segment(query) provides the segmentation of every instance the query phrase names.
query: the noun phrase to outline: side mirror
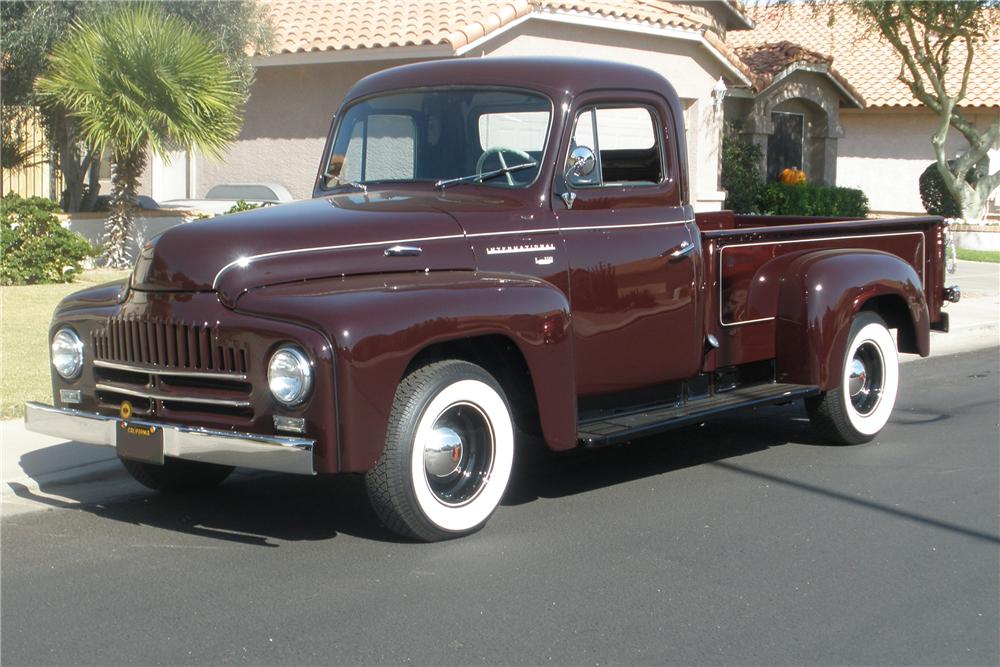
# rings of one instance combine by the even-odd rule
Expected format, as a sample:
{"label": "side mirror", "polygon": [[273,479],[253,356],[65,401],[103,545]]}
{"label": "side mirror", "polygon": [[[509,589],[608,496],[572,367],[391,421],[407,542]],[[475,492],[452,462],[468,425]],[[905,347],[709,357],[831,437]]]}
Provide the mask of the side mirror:
{"label": "side mirror", "polygon": [[596,157],[594,151],[588,147],[584,146],[578,146],[573,148],[568,157],[565,177],[568,184],[572,184],[575,179],[585,178],[593,172],[596,166]]}

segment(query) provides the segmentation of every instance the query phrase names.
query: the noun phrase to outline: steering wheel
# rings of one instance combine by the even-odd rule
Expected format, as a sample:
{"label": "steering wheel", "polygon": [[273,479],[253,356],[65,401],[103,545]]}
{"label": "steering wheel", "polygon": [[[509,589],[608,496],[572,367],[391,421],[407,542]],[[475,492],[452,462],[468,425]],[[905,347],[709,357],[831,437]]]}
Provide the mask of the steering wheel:
{"label": "steering wheel", "polygon": [[[516,149],[502,146],[493,146],[485,150],[478,159],[477,164],[477,172],[480,177],[482,176],[485,163],[489,156],[493,155],[497,155],[501,168],[506,169],[508,165],[504,159],[503,154],[505,152],[511,154],[528,162],[534,162],[533,158],[527,153]],[[511,173],[506,173],[505,175],[508,185],[512,186],[515,184]]]}

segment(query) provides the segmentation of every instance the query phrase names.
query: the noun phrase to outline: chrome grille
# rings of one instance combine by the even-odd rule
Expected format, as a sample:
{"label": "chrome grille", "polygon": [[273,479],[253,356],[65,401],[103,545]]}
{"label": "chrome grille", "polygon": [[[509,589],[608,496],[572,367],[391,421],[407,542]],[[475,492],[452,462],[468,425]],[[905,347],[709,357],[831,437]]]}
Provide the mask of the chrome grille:
{"label": "chrome grille", "polygon": [[217,327],[194,325],[175,321],[128,317],[111,317],[102,328],[95,329],[92,334],[96,399],[102,407],[117,410],[123,401],[129,400],[136,413],[143,415],[168,415],[172,413],[207,413],[252,418],[252,386],[248,381],[247,351],[244,347],[223,341]]}
{"label": "chrome grille", "polygon": [[193,325],[180,322],[128,317],[112,317],[107,320],[105,327],[94,331],[92,339],[95,358],[102,361],[158,367],[162,369],[186,369],[227,373],[247,374],[248,368],[246,350],[242,347],[221,344],[217,327]]}

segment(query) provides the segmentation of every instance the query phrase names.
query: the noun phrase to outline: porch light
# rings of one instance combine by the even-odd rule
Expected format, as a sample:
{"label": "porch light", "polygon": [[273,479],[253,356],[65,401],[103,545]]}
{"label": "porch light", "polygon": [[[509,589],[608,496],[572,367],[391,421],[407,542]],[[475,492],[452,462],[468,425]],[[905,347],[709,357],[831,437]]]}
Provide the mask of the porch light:
{"label": "porch light", "polygon": [[713,108],[716,113],[720,111],[728,89],[721,75],[715,84],[712,90]]}

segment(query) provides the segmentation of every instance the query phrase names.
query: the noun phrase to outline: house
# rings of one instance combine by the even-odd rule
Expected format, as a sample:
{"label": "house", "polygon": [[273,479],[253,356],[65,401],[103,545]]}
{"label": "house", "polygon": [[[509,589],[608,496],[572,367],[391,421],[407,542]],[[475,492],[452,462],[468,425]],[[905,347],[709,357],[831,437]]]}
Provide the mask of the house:
{"label": "house", "polygon": [[[801,4],[744,6],[737,0],[433,0],[275,0],[266,4],[276,30],[273,51],[253,58],[258,69],[240,135],[221,163],[177,150],[168,161],[152,158],[142,192],[160,201],[202,196],[213,184],[241,182],[278,182],[298,198],[309,197],[331,119],[349,88],[362,77],[388,67],[427,59],[539,55],[574,55],[641,64],[661,72],[674,84],[683,102],[694,204],[698,210],[720,209],[726,194],[719,189],[719,152],[725,122],[738,122],[747,138],[760,146],[764,155],[761,170],[771,178],[787,166],[802,167],[811,181],[862,188],[877,213],[922,213],[916,179],[934,158],[930,140],[938,118],[915,100],[898,78],[900,60],[890,46],[863,26],[844,7],[817,11]],[[964,111],[979,126],[995,121],[1000,105],[1000,37],[979,48]],[[953,131],[946,150],[958,154],[965,141]]]}
{"label": "house", "polygon": [[[754,92],[753,114],[737,106],[748,104],[732,99],[733,108],[727,107],[727,118],[749,117],[746,132],[767,151],[767,171],[772,174],[775,165],[796,166],[796,155],[800,155],[808,176],[812,179],[865,190],[874,213],[922,213],[917,178],[935,158],[931,138],[938,129],[939,117],[916,100],[908,88],[898,80],[902,61],[888,42],[870,30],[844,6],[822,8],[793,4],[781,6],[759,5],[749,9],[748,16],[756,25],[752,31],[730,32],[726,42],[759,78],[755,85],[766,89]],[[959,106],[970,121],[982,129],[999,119],[1000,107],[1000,35],[994,34],[993,39],[977,49],[966,98]],[[791,101],[761,102],[761,96],[784,100],[777,87],[805,71],[827,72],[829,85],[818,86],[800,103]],[[835,123],[822,124],[822,117],[833,118],[836,114],[823,110],[823,101],[832,87],[841,93],[841,109]],[[953,156],[964,150],[965,139],[953,129],[947,138],[946,151]],[[823,142],[835,157],[835,178],[828,172],[829,162],[817,163]],[[991,172],[1000,169],[1000,145],[991,154]],[[784,151],[777,160],[768,148]],[[858,102],[845,103],[849,94]],[[1000,10],[988,10],[995,13],[1000,25]],[[795,144],[804,146],[797,154]]]}
{"label": "house", "polygon": [[425,59],[537,55],[575,55],[641,64],[665,73],[682,97],[691,159],[693,196],[699,209],[719,209],[725,195],[718,188],[719,143],[723,116],[715,92],[720,79],[727,88],[751,84],[746,68],[725,45],[726,32],[751,27],[741,7],[734,2],[695,2],[671,3],[660,0],[497,1],[489,0],[437,0],[422,2],[395,2],[278,0],[269,4],[277,37],[272,54],[256,58],[257,71],[241,134],[224,162],[215,163],[196,158],[194,166],[175,159],[175,166],[200,194],[215,183],[239,181],[279,181],[297,197],[309,197],[332,116],[351,85],[364,76],[385,68]]}

